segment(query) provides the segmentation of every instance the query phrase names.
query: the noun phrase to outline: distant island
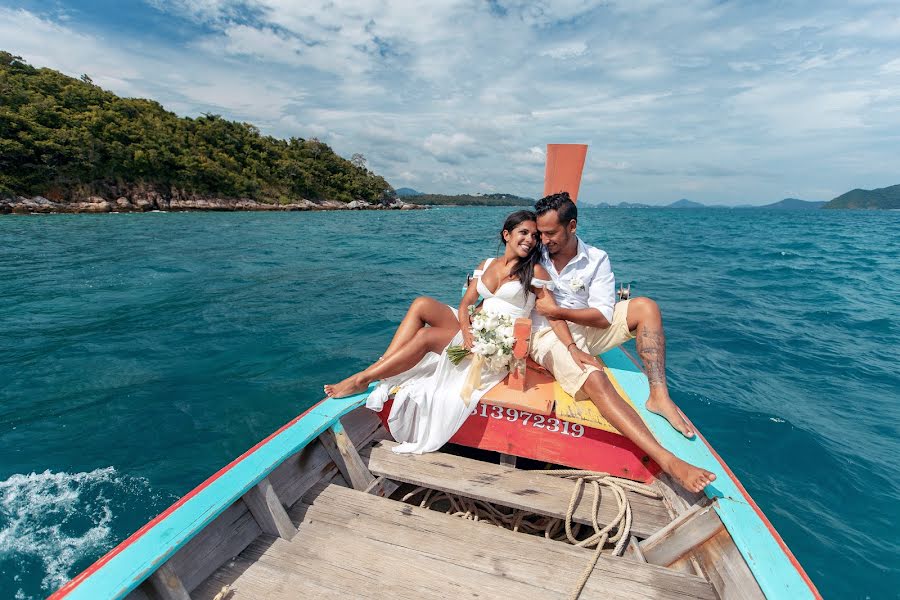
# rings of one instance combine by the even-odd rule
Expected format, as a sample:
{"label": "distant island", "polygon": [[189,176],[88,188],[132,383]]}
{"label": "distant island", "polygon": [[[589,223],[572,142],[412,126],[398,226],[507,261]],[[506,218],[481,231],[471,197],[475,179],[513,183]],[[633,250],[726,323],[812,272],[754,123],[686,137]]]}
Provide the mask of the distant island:
{"label": "distant island", "polygon": [[[422,193],[408,187],[395,190],[384,178],[367,169],[365,156],[356,153],[348,161],[318,139],[291,138],[286,140],[263,135],[254,125],[226,120],[219,115],[205,114],[196,118],[179,117],[152,100],[122,98],[95,85],[87,74],[77,80],[49,68],[35,68],[8,52],[0,51],[0,83],[3,89],[0,110],[0,213],[111,212],[162,210],[275,210],[408,209],[429,206],[532,206],[535,200],[506,193],[445,195]],[[871,190],[855,189],[826,202],[789,198],[762,206],[709,206],[684,198],[662,207],[638,203],[598,204],[601,208],[716,208],[786,210],[833,209],[900,209],[900,185]]]}
{"label": "distant island", "polygon": [[[444,195],[438,194],[426,194],[411,190],[414,194],[405,191],[402,197],[398,189],[398,194],[407,202],[423,206],[525,206],[532,207],[536,201],[531,198],[527,198],[505,193]],[[400,188],[404,190],[410,190],[410,188]]]}
{"label": "distant island", "polygon": [[826,203],[822,208],[831,209],[891,209],[895,210],[900,209],[900,184],[872,190],[854,189],[839,196]]}
{"label": "distant island", "polygon": [[419,208],[399,201],[388,181],[366,168],[366,159],[359,153],[347,161],[317,139],[292,138],[285,140],[263,135],[253,124],[233,122],[212,113],[195,118],[181,118],[152,100],[121,98],[96,86],[86,74],[78,80],[48,68],[35,68],[8,52],[0,51],[0,80],[3,88],[0,139],[0,212],[92,212],[164,210],[307,210],[349,208]]}
{"label": "distant island", "polygon": [[765,205],[742,205],[736,206],[714,205],[707,205],[686,199],[681,199],[670,204],[661,206],[638,203],[621,202],[617,204],[602,203],[589,205],[602,208],[645,209],[653,208],[678,209],[688,209],[711,208],[735,210],[802,210],[825,209],[900,209],[900,185],[872,190],[866,190],[856,189],[837,197],[830,201],[812,201],[789,198]]}

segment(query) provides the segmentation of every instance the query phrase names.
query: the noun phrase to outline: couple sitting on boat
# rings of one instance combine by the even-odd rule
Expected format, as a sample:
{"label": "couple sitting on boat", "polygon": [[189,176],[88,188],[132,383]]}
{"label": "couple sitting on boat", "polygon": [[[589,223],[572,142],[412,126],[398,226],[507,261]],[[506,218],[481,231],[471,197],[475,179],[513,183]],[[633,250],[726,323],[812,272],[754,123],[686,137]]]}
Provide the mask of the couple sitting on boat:
{"label": "couple sitting on boat", "polygon": [[395,396],[388,423],[392,436],[401,443],[394,451],[417,453],[435,451],[447,442],[462,425],[482,395],[506,376],[508,371],[486,369],[472,385],[472,359],[454,363],[447,350],[459,346],[471,350],[476,343],[470,307],[476,306],[479,295],[484,299],[480,309],[485,315],[532,318],[531,358],[551,372],[565,392],[577,398],[589,398],[608,421],[643,450],[688,490],[700,492],[716,475],[683,461],[661,446],[632,407],[616,391],[595,356],[634,338],[651,387],[646,408],[664,417],[687,438],[695,435],[668,394],[665,372],[665,339],[659,307],[649,298],[634,298],[616,303],[614,276],[606,253],[583,242],[576,236],[577,208],[566,192],[545,197],[536,203],[535,212],[520,210],[508,216],[499,235],[505,247],[504,255],[481,262],[457,310],[428,297],[415,299],[382,357],[369,367],[334,385],[324,386],[329,397],[343,397],[364,391],[371,382],[381,380],[367,400],[367,407],[380,411],[391,393]]}

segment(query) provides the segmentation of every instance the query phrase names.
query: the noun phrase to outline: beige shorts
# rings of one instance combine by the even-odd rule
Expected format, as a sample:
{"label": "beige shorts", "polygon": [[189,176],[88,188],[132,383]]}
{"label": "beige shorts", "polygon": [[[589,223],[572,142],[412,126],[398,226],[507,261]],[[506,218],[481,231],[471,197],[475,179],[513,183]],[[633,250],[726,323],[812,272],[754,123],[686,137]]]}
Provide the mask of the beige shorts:
{"label": "beige shorts", "polygon": [[[583,370],[574,360],[564,344],[557,337],[554,331],[548,327],[534,333],[531,342],[531,357],[554,375],[563,390],[577,399],[582,399],[587,397],[580,391],[591,372],[600,370],[590,365]],[[627,323],[627,310],[629,299],[615,304],[613,319],[609,328],[603,329],[580,326],[572,323],[567,323],[578,348],[594,356],[598,355],[622,344],[636,336],[629,330]]]}

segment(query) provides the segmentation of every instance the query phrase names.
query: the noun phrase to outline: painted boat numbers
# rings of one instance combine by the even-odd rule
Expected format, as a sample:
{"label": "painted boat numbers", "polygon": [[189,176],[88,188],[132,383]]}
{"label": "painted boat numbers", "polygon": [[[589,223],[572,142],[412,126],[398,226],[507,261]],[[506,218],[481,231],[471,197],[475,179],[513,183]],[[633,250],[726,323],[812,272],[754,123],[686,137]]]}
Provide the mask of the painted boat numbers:
{"label": "painted boat numbers", "polygon": [[511,422],[518,422],[520,426],[544,429],[552,433],[557,433],[575,438],[580,438],[586,433],[583,425],[560,420],[554,417],[547,417],[511,408],[505,408],[495,405],[480,403],[471,410],[470,415],[478,416]]}

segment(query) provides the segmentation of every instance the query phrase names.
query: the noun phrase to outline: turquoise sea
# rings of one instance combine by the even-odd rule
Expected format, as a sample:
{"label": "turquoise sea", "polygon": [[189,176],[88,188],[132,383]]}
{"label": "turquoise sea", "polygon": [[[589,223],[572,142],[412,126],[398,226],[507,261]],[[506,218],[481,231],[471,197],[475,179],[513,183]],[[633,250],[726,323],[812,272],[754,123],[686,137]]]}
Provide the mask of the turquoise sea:
{"label": "turquoise sea", "polygon": [[[246,213],[169,213],[0,217],[0,598],[42,598],[202,480],[320,398],[322,383],[336,381],[379,355],[411,299],[424,293],[455,303],[467,270],[497,249],[497,230],[509,208],[447,208],[412,212]],[[609,251],[617,279],[661,303],[667,329],[670,386],[675,399],[732,468],[790,546],[826,598],[899,598],[900,582],[900,212],[672,210],[609,210],[584,208],[579,222],[582,238]]]}

